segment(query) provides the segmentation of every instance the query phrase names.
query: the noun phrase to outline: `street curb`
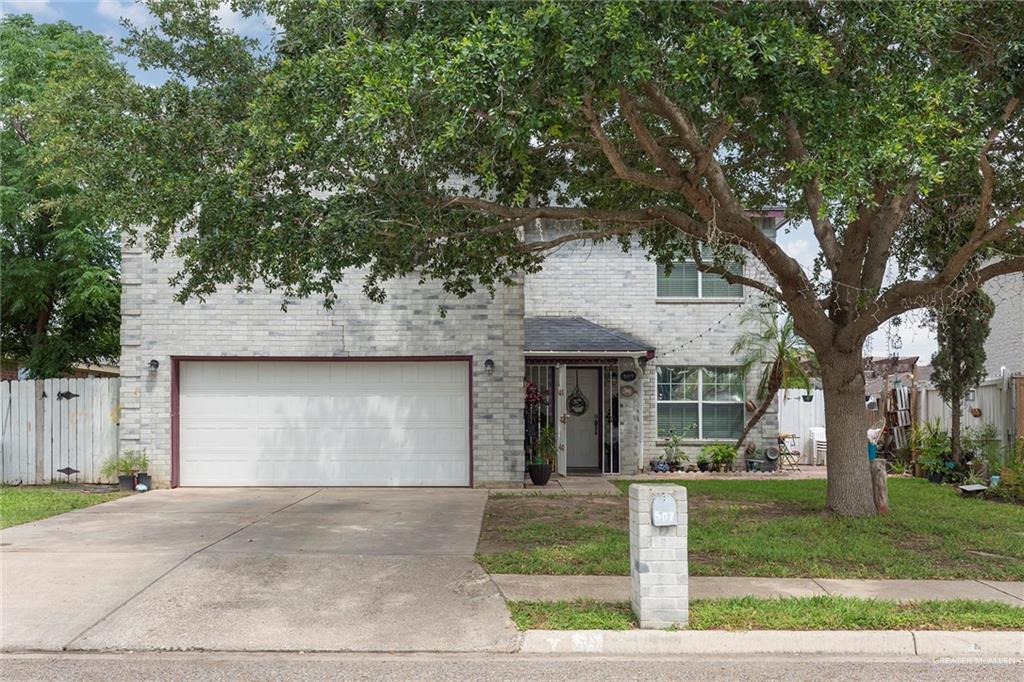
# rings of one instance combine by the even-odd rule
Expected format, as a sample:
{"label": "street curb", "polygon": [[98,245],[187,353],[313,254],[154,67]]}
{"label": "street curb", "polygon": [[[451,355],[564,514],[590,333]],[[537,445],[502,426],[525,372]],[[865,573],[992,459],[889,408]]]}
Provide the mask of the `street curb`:
{"label": "street curb", "polygon": [[642,630],[620,631],[580,630],[575,631],[529,630],[524,633],[520,653],[545,653],[622,655],[645,654],[866,654],[878,656],[935,656],[978,655],[1024,657],[1024,632],[868,631],[719,631],[676,631]]}

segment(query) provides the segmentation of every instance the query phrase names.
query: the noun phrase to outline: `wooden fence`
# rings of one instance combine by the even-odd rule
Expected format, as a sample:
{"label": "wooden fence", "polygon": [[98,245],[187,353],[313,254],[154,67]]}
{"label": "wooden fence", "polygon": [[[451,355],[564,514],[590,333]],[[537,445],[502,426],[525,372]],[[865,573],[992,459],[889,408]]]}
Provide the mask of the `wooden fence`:
{"label": "wooden fence", "polygon": [[[103,462],[118,451],[119,394],[119,378],[62,378],[58,379],[15,381],[0,381],[0,479],[7,484],[41,484],[66,481],[82,483],[109,482],[99,474]],[[66,468],[75,469],[76,473],[64,474],[59,471]]]}

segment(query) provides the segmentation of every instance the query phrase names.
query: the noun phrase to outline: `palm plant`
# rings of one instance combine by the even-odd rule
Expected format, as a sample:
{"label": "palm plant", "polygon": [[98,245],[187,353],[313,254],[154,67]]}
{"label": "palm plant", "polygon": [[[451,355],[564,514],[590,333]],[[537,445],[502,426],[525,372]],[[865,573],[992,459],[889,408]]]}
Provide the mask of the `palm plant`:
{"label": "palm plant", "polygon": [[813,354],[807,343],[796,333],[792,316],[780,317],[774,307],[763,308],[757,307],[746,311],[741,318],[741,324],[756,324],[757,328],[743,333],[733,346],[732,353],[740,357],[740,369],[745,377],[752,371],[761,371],[756,396],[758,403],[737,441],[737,448],[741,445],[753,428],[764,416],[780,388],[801,387],[809,390],[809,378],[805,368],[807,363],[813,359]]}

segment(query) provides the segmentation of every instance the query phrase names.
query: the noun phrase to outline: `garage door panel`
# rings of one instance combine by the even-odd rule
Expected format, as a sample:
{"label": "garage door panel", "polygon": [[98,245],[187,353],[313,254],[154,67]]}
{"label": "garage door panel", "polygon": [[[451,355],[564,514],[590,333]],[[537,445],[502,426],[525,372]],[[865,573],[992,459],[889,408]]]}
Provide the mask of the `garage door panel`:
{"label": "garage door panel", "polygon": [[181,485],[469,485],[469,411],[468,378],[466,362],[376,362],[184,361],[180,367],[179,398],[179,468]]}

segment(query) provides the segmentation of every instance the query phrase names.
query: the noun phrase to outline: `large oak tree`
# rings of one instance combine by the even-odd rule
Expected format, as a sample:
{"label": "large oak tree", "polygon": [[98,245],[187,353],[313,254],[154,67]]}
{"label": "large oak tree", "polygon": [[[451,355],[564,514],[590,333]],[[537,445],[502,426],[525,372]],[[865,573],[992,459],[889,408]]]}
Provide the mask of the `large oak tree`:
{"label": "large oak tree", "polygon": [[[133,94],[115,140],[80,135],[68,149],[111,164],[92,185],[131,222],[151,225],[148,242],[156,255],[172,245],[184,259],[179,294],[201,296],[224,284],[244,287],[258,279],[291,295],[319,295],[331,303],[333,286],[351,267],[366,266],[366,294],[383,297],[382,281],[411,273],[440,280],[455,295],[512,282],[565,240],[617,240],[665,263],[684,257],[781,302],[818,357],[825,390],[829,446],[827,506],[844,516],[875,513],[866,450],[861,352],[864,341],[881,324],[912,309],[950,303],[993,277],[1024,270],[1021,230],[1024,177],[1020,96],[1024,90],[1024,5],[1014,2],[875,3],[469,2],[251,1],[236,6],[275,17],[275,36],[268,47],[240,38],[216,23],[213,3],[150,2],[160,26],[134,34],[129,47],[146,64],[166,68],[175,76],[163,87]],[[974,227],[961,238],[906,218],[916,201],[964,188],[948,179],[968,177]],[[820,254],[812,273],[764,233],[752,215],[770,206],[785,206],[792,219],[812,224]],[[942,266],[930,269],[919,257],[923,242],[958,240]],[[764,279],[733,274],[724,266],[738,255],[768,274]],[[522,238],[542,221],[562,223],[537,241]],[[116,192],[117,168],[131,178],[131,192]]]}

